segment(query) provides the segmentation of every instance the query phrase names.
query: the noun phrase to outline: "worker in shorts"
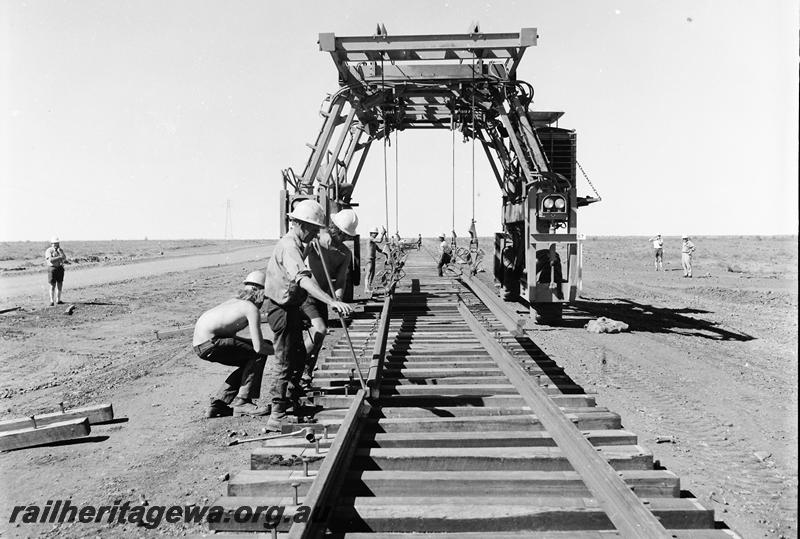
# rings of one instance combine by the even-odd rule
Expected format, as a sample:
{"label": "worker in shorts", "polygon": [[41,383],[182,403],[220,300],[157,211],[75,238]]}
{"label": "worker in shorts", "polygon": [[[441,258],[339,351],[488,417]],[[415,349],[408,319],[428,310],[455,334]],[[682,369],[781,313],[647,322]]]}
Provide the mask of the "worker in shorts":
{"label": "worker in shorts", "polygon": [[446,241],[444,233],[439,236],[440,243],[439,248],[439,259],[437,265],[438,276],[443,276],[443,268],[451,262],[452,254],[453,249],[451,245]]}
{"label": "worker in shorts", "polygon": [[352,312],[352,306],[334,299],[317,285],[304,261],[309,245],[324,226],[325,213],[321,205],[312,200],[303,200],[297,204],[289,215],[291,228],[277,243],[267,264],[266,275],[267,319],[274,335],[275,356],[266,364],[266,385],[271,401],[271,412],[266,428],[271,431],[280,431],[282,424],[292,421],[286,414],[291,404],[296,409],[302,392],[300,380],[305,364],[306,352],[303,336],[302,312],[300,307],[309,295],[345,315]]}
{"label": "worker in shorts", "polygon": [[367,247],[368,259],[366,267],[366,275],[364,292],[367,297],[372,296],[372,282],[374,281],[377,251],[383,252],[383,244],[386,234],[386,230],[382,225],[379,233],[378,227],[373,227],[369,232],[369,238],[367,238]]}
{"label": "worker in shorts", "polygon": [[[316,241],[319,251],[315,248],[309,250],[306,263],[312,274],[314,280],[322,290],[333,297],[338,301],[342,301],[347,283],[352,256],[350,249],[344,244],[344,240],[351,238],[357,234],[358,217],[352,209],[345,209],[331,216],[331,225],[325,230],[321,231]],[[325,303],[312,297],[308,297],[301,308],[305,316],[310,322],[309,337],[306,341],[306,362],[301,382],[304,388],[310,387],[317,358],[327,332],[328,311]],[[333,286],[333,291],[328,286],[328,276]],[[320,250],[325,263],[320,259]]]}
{"label": "worker in shorts", "polygon": [[648,241],[652,242],[653,250],[654,248],[655,259],[654,261],[655,271],[663,271],[663,246],[664,242],[660,234],[659,234],[654,237],[650,237]]}
{"label": "worker in shorts", "polygon": [[695,248],[688,235],[682,235],[681,257],[682,265],[684,273],[683,278],[692,278],[692,259]]}
{"label": "worker in shorts", "polygon": [[60,246],[60,238],[53,236],[50,241],[51,245],[46,250],[44,254],[45,261],[48,268],[48,276],[50,307],[56,304],[63,304],[61,299],[64,275],[64,263],[68,260],[63,250]]}
{"label": "worker in shorts", "polygon": [[66,256],[57,237],[53,236],[50,240],[50,246],[44,251],[44,260],[47,265],[47,282],[50,286],[50,305],[51,307],[57,303],[60,305],[64,303],[61,299],[61,290],[64,285],[64,264],[67,260],[67,254]]}
{"label": "worker in shorts", "polygon": [[[260,326],[260,309],[264,301],[265,272],[255,271],[247,275],[237,296],[203,313],[196,322],[193,337],[193,348],[198,357],[206,361],[218,363],[237,368],[227,378],[211,401],[207,416],[209,418],[234,415],[263,416],[270,413],[269,406],[257,406],[252,400],[259,398],[263,373],[267,357],[273,351],[271,342],[263,338]],[[236,335],[246,326],[249,330],[250,340]]]}

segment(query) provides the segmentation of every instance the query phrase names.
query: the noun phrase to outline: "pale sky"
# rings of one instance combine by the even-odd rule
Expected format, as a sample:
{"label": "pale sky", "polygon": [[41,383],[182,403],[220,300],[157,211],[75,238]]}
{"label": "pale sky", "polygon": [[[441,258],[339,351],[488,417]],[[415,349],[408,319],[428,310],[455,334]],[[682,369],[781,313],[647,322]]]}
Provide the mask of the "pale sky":
{"label": "pale sky", "polygon": [[[302,170],[322,122],[318,111],[325,95],[338,89],[337,74],[329,55],[318,50],[318,32],[370,36],[381,21],[390,35],[464,33],[475,19],[484,33],[517,32],[523,27],[538,27],[539,44],[527,50],[517,76],[535,86],[534,109],[566,111],[559,126],[578,130],[578,158],[604,200],[579,212],[579,230],[587,235],[796,234],[798,223],[798,6],[796,1],[683,0],[501,1],[285,1],[110,0],[36,1],[0,1],[0,240],[45,240],[55,233],[65,242],[87,239],[221,238],[225,231],[226,200],[230,200],[235,238],[277,237],[280,169]],[[405,131],[399,135],[400,233],[431,235],[451,229],[452,147],[449,131]],[[383,144],[375,143],[355,193],[362,231],[385,220]],[[488,236],[500,228],[500,193],[480,147],[475,148],[476,216],[479,235]],[[465,236],[472,210],[472,145],[456,140],[456,231]],[[390,188],[390,229],[394,230],[395,145],[387,153]],[[582,179],[578,195],[593,194]]]}

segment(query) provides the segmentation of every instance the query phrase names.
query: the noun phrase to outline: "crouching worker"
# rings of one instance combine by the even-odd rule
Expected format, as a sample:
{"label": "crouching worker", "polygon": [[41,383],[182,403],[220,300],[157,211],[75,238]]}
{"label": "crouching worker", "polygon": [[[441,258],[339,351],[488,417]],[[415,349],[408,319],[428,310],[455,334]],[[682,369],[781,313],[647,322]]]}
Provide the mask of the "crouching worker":
{"label": "crouching worker", "polygon": [[309,295],[326,305],[344,314],[352,313],[352,307],[345,303],[335,300],[318,286],[304,261],[309,245],[317,236],[324,223],[325,215],[322,206],[311,200],[300,201],[288,216],[292,227],[278,242],[267,265],[267,279],[265,292],[267,299],[267,320],[274,334],[275,344],[275,356],[268,364],[266,371],[266,382],[271,402],[271,414],[266,428],[271,431],[280,431],[282,424],[290,422],[286,412],[289,406],[296,406],[302,393],[301,378],[305,365],[306,357],[301,306]]}
{"label": "crouching worker", "polygon": [[[267,356],[273,352],[272,342],[263,339],[260,327],[260,309],[264,301],[265,272],[255,271],[248,274],[237,296],[203,313],[196,322],[193,339],[194,351],[201,359],[237,368],[227,378],[212,401],[207,416],[211,418],[231,415],[264,416],[270,413],[270,406],[258,407],[252,400],[259,398],[263,373]],[[250,339],[237,337],[237,332],[249,327]]]}

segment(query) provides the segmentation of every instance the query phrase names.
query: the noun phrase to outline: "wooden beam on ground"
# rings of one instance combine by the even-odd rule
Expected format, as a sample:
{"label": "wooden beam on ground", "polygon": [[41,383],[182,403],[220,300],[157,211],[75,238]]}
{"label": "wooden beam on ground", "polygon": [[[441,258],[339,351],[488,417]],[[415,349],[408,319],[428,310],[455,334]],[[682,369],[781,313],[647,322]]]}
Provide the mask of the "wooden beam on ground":
{"label": "wooden beam on ground", "polygon": [[82,417],[59,422],[37,427],[38,428],[29,427],[17,430],[11,430],[0,433],[0,450],[4,451],[34,446],[54,442],[70,440],[82,437],[88,436],[91,431],[87,417]]}
{"label": "wooden beam on ground", "polygon": [[579,473],[594,496],[598,499],[610,520],[623,537],[636,538],[644,537],[670,539],[671,535],[635,494],[628,488],[608,462],[589,442],[548,396],[543,389],[533,382],[524,370],[506,350],[498,343],[472,314],[464,303],[460,301],[458,307],[465,320],[495,359],[501,368],[517,387],[520,393],[564,453],[575,471]]}
{"label": "wooden beam on ground", "polygon": [[[348,471],[340,496],[415,496],[450,497],[468,500],[470,495],[491,496],[504,496],[511,492],[518,496],[590,497],[591,495],[578,474],[573,471],[484,471],[479,474],[467,471],[394,471],[375,470],[371,471]],[[228,496],[257,496],[276,497],[291,492],[291,483],[299,483],[298,496],[306,496],[316,474],[312,469],[307,477],[302,470],[243,470],[233,475],[228,483]],[[674,473],[666,470],[628,470],[620,472],[621,477],[641,497],[680,497],[680,480]]]}
{"label": "wooden beam on ground", "polygon": [[56,412],[36,415],[32,418],[22,418],[0,421],[0,433],[5,432],[18,430],[34,426],[34,420],[37,427],[41,427],[52,424],[79,418],[86,418],[89,424],[97,424],[107,422],[113,420],[114,416],[112,404],[101,404],[85,407],[65,410],[62,412]]}
{"label": "wooden beam on ground", "polygon": [[[613,524],[600,501],[594,498],[512,497],[461,497],[443,505],[441,498],[421,497],[356,497],[352,505],[346,501],[334,510],[330,529],[333,533],[370,531],[374,533],[403,532],[483,532],[485,537],[496,537],[496,533],[523,530],[573,531],[582,530],[613,529]],[[692,498],[652,498],[644,500],[636,498],[638,504],[646,503],[656,515],[667,527],[682,529],[713,529],[713,511],[704,508]],[[621,537],[651,538],[655,535],[629,535],[618,529]],[[664,530],[663,534],[672,539],[673,535]]]}

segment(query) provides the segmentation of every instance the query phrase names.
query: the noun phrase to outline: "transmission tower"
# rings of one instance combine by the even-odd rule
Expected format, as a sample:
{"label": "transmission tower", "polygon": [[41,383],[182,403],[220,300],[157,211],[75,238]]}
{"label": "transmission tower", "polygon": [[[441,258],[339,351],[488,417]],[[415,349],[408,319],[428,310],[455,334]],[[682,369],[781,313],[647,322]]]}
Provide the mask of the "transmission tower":
{"label": "transmission tower", "polygon": [[225,240],[233,239],[232,220],[232,216],[230,199],[227,199],[226,204],[225,234],[224,237]]}

